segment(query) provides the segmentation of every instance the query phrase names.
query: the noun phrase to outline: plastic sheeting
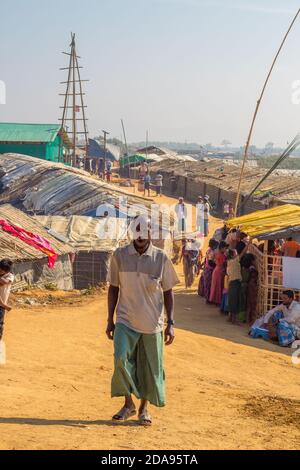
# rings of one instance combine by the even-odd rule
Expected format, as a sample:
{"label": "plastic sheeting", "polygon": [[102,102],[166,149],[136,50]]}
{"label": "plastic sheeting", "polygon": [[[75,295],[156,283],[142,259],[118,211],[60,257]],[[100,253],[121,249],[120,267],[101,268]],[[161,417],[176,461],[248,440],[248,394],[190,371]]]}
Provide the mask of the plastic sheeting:
{"label": "plastic sheeting", "polygon": [[74,247],[74,251],[100,251],[111,252],[116,248],[121,240],[127,240],[127,225],[128,223],[126,219],[119,219],[110,217],[101,219],[97,218],[80,216],[65,217],[59,216],[36,216],[36,218],[49,232],[53,236],[64,237],[69,245]]}
{"label": "plastic sheeting", "polygon": [[0,155],[0,169],[5,173],[0,180],[0,187],[1,191],[0,202],[22,202],[25,210],[37,214],[48,214],[65,215],[82,214],[97,208],[102,202],[110,203],[114,205],[118,203],[120,197],[126,197],[129,205],[138,203],[150,206],[149,201],[103,181],[92,177],[84,171],[67,167],[61,164],[50,163],[39,159],[16,154]]}
{"label": "plastic sheeting", "polygon": [[290,231],[292,227],[296,227],[300,226],[300,207],[292,204],[288,204],[286,205],[278,206],[271,209],[257,211],[244,216],[231,219],[225,223],[232,228],[237,227],[251,237],[269,238],[272,234],[280,231],[283,238],[285,238],[284,233]]}

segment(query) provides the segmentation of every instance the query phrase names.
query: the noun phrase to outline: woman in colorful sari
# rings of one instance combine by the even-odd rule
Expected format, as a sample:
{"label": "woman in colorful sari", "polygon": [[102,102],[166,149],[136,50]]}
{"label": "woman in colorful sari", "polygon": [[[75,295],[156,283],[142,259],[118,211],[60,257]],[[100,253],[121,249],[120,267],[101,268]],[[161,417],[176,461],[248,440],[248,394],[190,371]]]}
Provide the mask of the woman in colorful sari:
{"label": "woman in colorful sari", "polygon": [[212,274],[212,277],[210,293],[210,297],[209,299],[210,303],[220,306],[221,304],[224,285],[224,279],[226,271],[226,257],[225,253],[227,248],[227,244],[223,241],[221,241],[218,250],[215,255],[215,262],[216,266]]}
{"label": "woman in colorful sari", "polygon": [[218,247],[218,242],[212,238],[209,242],[209,247],[207,251],[204,264],[204,268],[202,277],[200,281],[202,283],[201,290],[201,295],[206,298],[207,303],[210,303],[210,296],[212,277],[213,272],[215,268],[215,252]]}

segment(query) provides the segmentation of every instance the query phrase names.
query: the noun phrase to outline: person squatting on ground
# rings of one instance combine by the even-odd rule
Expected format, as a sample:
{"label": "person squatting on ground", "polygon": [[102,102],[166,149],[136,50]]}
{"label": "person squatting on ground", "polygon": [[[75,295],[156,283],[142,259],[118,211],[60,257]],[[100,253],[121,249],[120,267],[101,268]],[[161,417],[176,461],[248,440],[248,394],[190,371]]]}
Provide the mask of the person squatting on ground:
{"label": "person squatting on ground", "polygon": [[264,328],[268,330],[270,339],[274,341],[278,341],[279,345],[286,347],[290,346],[296,339],[300,339],[300,304],[295,301],[295,296],[293,290],[284,290],[281,296],[282,303],[270,311],[263,317],[256,322],[256,325]]}

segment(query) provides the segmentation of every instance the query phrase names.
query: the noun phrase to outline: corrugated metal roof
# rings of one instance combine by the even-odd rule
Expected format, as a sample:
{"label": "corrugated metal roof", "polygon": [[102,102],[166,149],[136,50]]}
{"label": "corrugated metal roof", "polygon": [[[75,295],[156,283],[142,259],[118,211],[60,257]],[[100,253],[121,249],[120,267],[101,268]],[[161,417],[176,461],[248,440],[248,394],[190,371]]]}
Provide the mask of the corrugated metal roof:
{"label": "corrugated metal roof", "polygon": [[134,195],[124,189],[90,176],[87,172],[60,164],[46,161],[35,158],[17,154],[5,154],[0,156],[0,169],[4,172],[0,181],[1,189],[0,202],[4,203],[22,200],[25,209],[37,214],[74,215],[82,215],[88,211],[96,208],[103,202],[118,202],[119,197],[126,196],[129,204],[143,204],[150,207],[150,201],[140,196]]}
{"label": "corrugated metal roof", "polygon": [[55,139],[61,128],[61,125],[57,124],[40,124],[6,123],[0,123],[0,142],[53,142]]}
{"label": "corrugated metal roof", "polygon": [[[5,154],[0,156],[0,203],[13,202],[30,214],[39,215],[56,215],[62,216],[83,215],[96,209],[101,205],[110,205],[117,208],[121,204],[125,208],[120,212],[127,212],[134,205],[136,210],[143,211],[150,213],[151,209],[151,200],[133,194],[119,187],[90,176],[87,172],[59,164],[17,154]],[[159,218],[162,222],[162,225],[165,229],[168,218],[168,208],[162,208]],[[165,211],[166,217],[162,216]]]}
{"label": "corrugated metal roof", "polygon": [[[50,235],[44,227],[38,221],[12,206],[8,204],[0,205],[0,218],[6,220],[12,224],[22,228],[35,234],[37,234],[47,239],[55,250],[59,255],[71,253],[75,252],[74,247],[66,243],[63,243]],[[0,258],[9,258],[15,261],[20,261],[45,258],[47,257],[45,254],[15,237],[0,229]]]}

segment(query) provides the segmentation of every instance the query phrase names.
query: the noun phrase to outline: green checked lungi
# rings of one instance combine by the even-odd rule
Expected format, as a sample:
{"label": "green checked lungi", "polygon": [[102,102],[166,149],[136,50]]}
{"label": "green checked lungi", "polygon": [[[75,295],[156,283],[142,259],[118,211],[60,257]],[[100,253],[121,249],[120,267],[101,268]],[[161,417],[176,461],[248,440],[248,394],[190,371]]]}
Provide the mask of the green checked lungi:
{"label": "green checked lungi", "polygon": [[143,334],[132,330],[123,324],[117,322],[114,337],[114,349],[115,347],[114,360],[115,368],[112,380],[112,386],[111,393],[112,397],[129,396],[133,394],[139,399],[143,399],[147,400],[152,404],[159,407],[165,406],[165,377],[163,365],[163,333]]}

